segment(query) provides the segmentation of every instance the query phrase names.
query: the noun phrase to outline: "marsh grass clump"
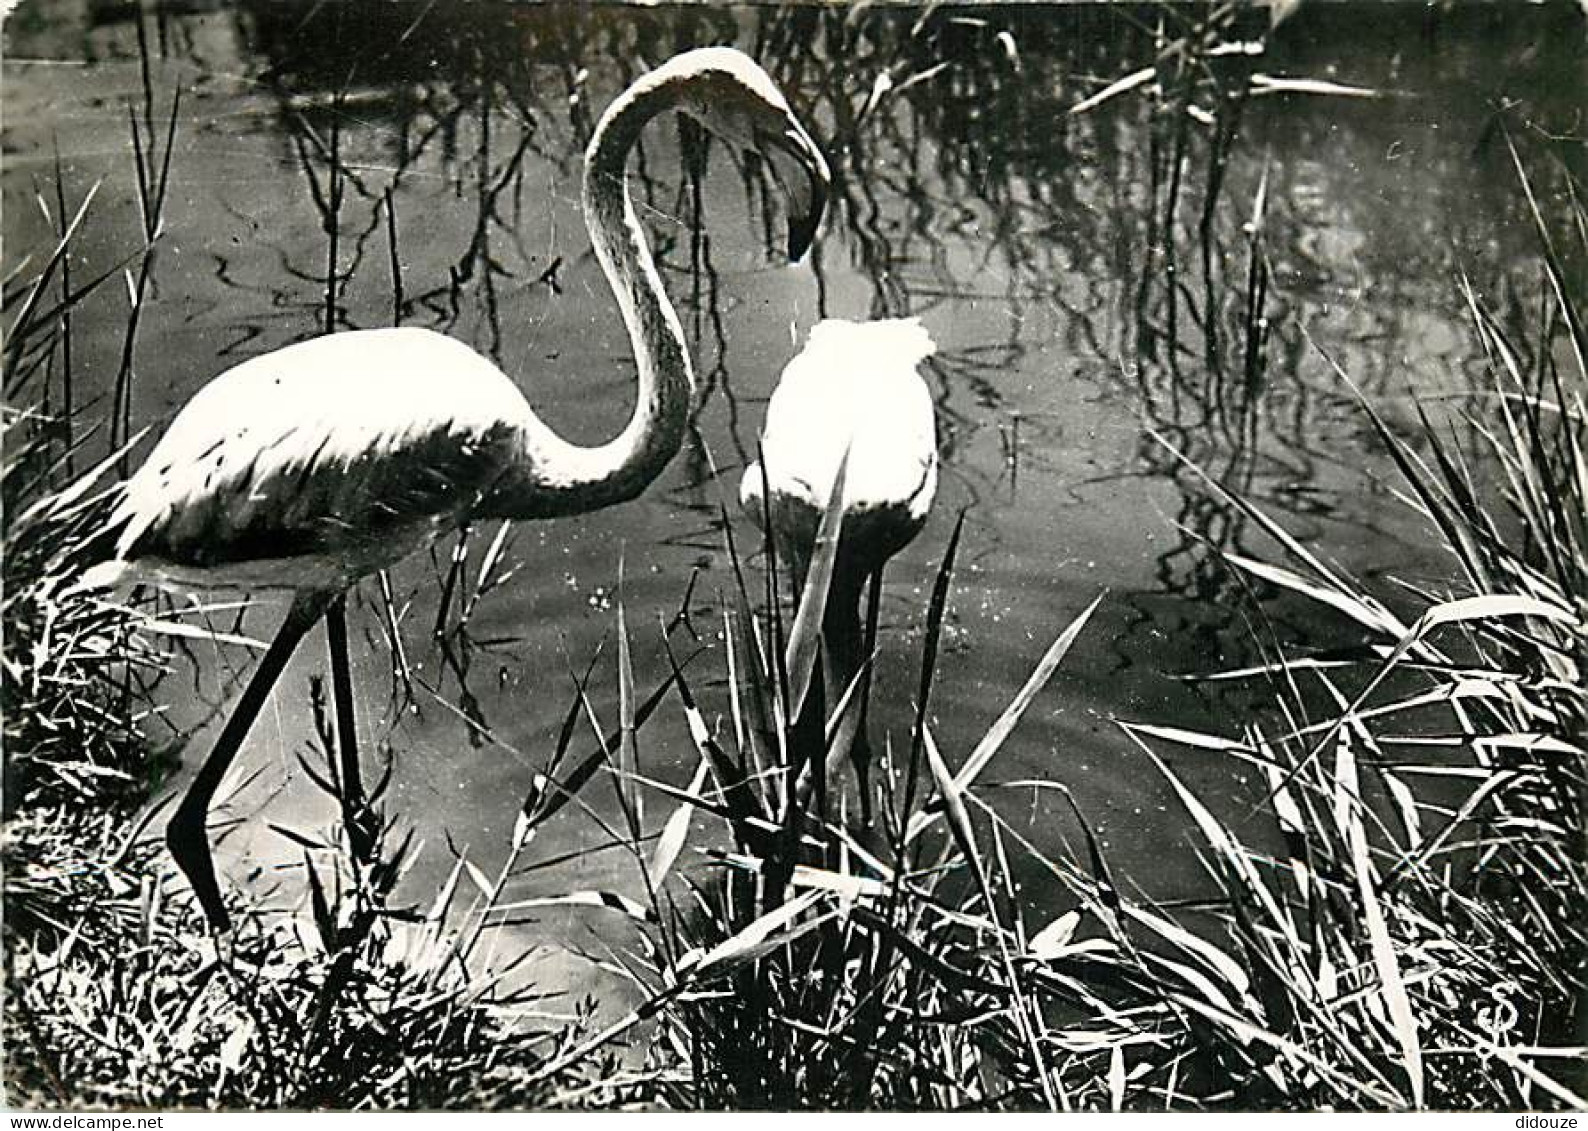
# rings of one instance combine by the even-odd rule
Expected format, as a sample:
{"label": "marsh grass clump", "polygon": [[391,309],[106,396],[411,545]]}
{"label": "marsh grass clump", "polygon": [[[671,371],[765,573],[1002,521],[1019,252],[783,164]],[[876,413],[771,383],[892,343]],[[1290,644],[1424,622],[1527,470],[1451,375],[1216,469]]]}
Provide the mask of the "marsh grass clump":
{"label": "marsh grass clump", "polygon": [[[100,187],[90,188],[68,220],[63,173],[57,162],[54,214],[59,240],[34,274],[26,274],[29,259],[7,281],[3,302],[12,319],[3,356],[5,402],[0,440],[0,533],[5,545],[0,606],[5,628],[0,704],[4,711],[6,748],[5,810],[9,814],[26,801],[60,801],[106,795],[119,786],[129,798],[139,793],[134,779],[144,754],[140,691],[164,670],[161,652],[132,633],[139,616],[131,608],[109,602],[74,599],[70,590],[79,570],[92,562],[112,493],[100,479],[126,449],[113,440],[111,457],[80,479],[73,479],[96,430],[85,427],[80,395],[74,393],[73,316],[79,305],[115,274],[119,266],[74,286],[71,270],[75,247]],[[141,252],[146,263],[153,247],[152,238]],[[39,197],[39,207],[50,217],[51,205]]]}
{"label": "marsh grass clump", "polygon": [[74,246],[91,214],[97,184],[69,215],[60,167],[53,210],[59,241],[31,275],[28,260],[8,278],[3,301],[11,318],[4,355],[5,404],[0,421],[0,616],[4,625],[0,678],[5,757],[4,789],[5,929],[8,946],[24,938],[112,937],[123,928],[139,884],[103,862],[128,860],[137,811],[168,768],[149,736],[153,688],[166,670],[166,654],[159,637],[136,631],[149,618],[132,603],[88,599],[72,591],[79,570],[92,562],[114,491],[101,482],[118,452],[77,478],[94,436],[73,393],[73,312],[115,272],[73,283]]}
{"label": "marsh grass clump", "polygon": [[[1355,654],[1312,655],[1270,647],[1264,664],[1213,678],[1269,681],[1280,721],[1224,737],[1129,724],[1127,731],[1151,751],[1172,745],[1216,751],[1258,768],[1267,786],[1244,817],[1196,796],[1158,759],[1183,803],[1223,896],[1224,945],[1251,976],[1249,997],[1196,1002],[1216,1040],[1251,1063],[1235,1094],[1251,1098],[1258,1067],[1284,1106],[1490,1108],[1583,1107],[1580,1037],[1588,958],[1588,872],[1583,803],[1588,771],[1588,484],[1585,340],[1580,305],[1537,207],[1545,312],[1530,343],[1514,340],[1469,284],[1462,283],[1488,373],[1465,415],[1466,441],[1422,410],[1414,441],[1398,436],[1364,399],[1361,407],[1402,475],[1405,497],[1440,535],[1456,567],[1446,588],[1406,585],[1416,615],[1398,615],[1242,499],[1222,498],[1279,541],[1290,561],[1283,566],[1226,552],[1225,560],[1249,580],[1334,609],[1367,638]],[[1582,206],[1573,203],[1572,231],[1585,232]]]}
{"label": "marsh grass clump", "polygon": [[[888,748],[873,779],[875,827],[855,818],[862,809],[842,784],[853,712],[863,712],[870,659],[847,688],[823,688],[817,678],[823,609],[843,524],[839,474],[792,618],[780,598],[778,562],[770,549],[759,611],[724,511],[733,580],[719,638],[723,668],[708,678],[674,657],[670,682],[692,738],[694,771],[683,787],[641,773],[640,734],[624,609],[618,604],[620,719],[603,746],[622,817],[616,824],[639,872],[641,901],[606,892],[598,902],[629,917],[642,933],[618,961],[641,1004],[543,1069],[553,1072],[644,1026],[653,1054],[633,1077],[638,1095],[668,1106],[720,1108],[1057,1108],[1067,1101],[1042,1005],[1023,971],[1032,960],[1000,818],[972,792],[974,784],[1058,666],[1095,609],[1094,601],[1054,641],[1035,671],[957,771],[951,771],[931,732],[928,713],[960,527],[951,536],[926,615],[913,722],[906,743]],[[662,795],[670,811],[658,826],[644,823],[644,794]],[[566,775],[556,788],[569,796],[589,775]],[[599,893],[570,892],[559,901],[594,903]],[[864,654],[875,656],[876,624],[872,617]]]}
{"label": "marsh grass clump", "polygon": [[[685,680],[679,688],[707,777],[728,785],[709,813],[721,819],[728,844],[706,849],[711,869],[657,909],[671,959],[658,973],[676,1002],[665,1014],[675,1047],[688,1050],[694,1076],[687,1100],[716,1108],[876,1107],[937,1109],[1006,1104],[999,1092],[1025,1093],[1023,1102],[1051,1103],[1040,1010],[1015,973],[1019,912],[1003,847],[976,830],[964,800],[971,786],[1088,620],[1095,603],[1061,633],[1025,692],[1011,705],[958,776],[949,771],[926,722],[959,529],[952,535],[927,614],[917,689],[917,713],[907,749],[888,747],[876,786],[879,827],[864,826],[839,783],[853,729],[844,725],[845,711],[862,711],[868,672],[847,689],[825,689],[836,699],[820,730],[810,731],[797,689],[809,696],[821,607],[822,561],[838,543],[840,486],[793,624],[785,627],[776,597],[757,621],[739,589],[738,615],[729,621],[728,724],[713,737]],[[875,655],[875,617],[866,652]]]}
{"label": "marsh grass clump", "polygon": [[144,724],[152,707],[145,692],[165,671],[165,655],[158,645],[135,631],[143,617],[132,607],[72,594],[71,586],[92,545],[107,508],[104,492],[84,492],[82,497],[48,492],[52,474],[46,458],[59,452],[48,431],[26,414],[8,411],[4,436],[5,457],[0,486],[5,495],[3,590],[0,609],[6,628],[3,672],[0,676],[0,706],[4,712],[7,755],[4,805],[8,813],[36,803],[140,798],[148,786]]}
{"label": "marsh grass clump", "polygon": [[[515,962],[492,963],[477,952],[491,893],[464,898],[457,885],[465,860],[429,906],[408,905],[395,894],[414,857],[413,835],[397,831],[380,804],[390,777],[388,771],[371,791],[356,831],[340,816],[323,834],[277,829],[301,854],[301,863],[241,914],[235,932],[212,935],[188,900],[168,894],[162,849],[114,808],[93,808],[77,818],[36,803],[7,825],[14,865],[6,891],[32,922],[7,914],[7,946],[8,1092],[15,1102],[48,1106],[336,1109],[488,1108],[555,1104],[560,1091],[576,1087],[599,1093],[599,1080],[568,1074],[527,1085],[545,1060],[577,1037],[593,1006],[575,1002],[563,1023],[547,1025],[534,987],[502,988]],[[307,776],[344,812],[330,721],[317,680],[310,700],[319,740],[299,759]]]}

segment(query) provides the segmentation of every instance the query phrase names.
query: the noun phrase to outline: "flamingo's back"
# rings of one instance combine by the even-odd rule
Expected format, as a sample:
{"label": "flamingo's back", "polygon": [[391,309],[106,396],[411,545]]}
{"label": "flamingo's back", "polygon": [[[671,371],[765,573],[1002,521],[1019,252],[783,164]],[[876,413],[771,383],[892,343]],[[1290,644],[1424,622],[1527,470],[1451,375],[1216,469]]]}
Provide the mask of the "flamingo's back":
{"label": "flamingo's back", "polygon": [[[925,521],[936,488],[937,458],[933,402],[918,367],[936,351],[932,338],[917,318],[855,322],[831,318],[815,325],[805,346],[786,368],[768,406],[761,447],[766,479],[774,497],[773,526],[794,551],[814,537],[815,525],[828,500],[841,461],[848,450],[844,495],[846,542],[857,549],[869,569],[906,544]],[[754,515],[762,510],[762,469],[752,464],[741,486],[741,501]]]}

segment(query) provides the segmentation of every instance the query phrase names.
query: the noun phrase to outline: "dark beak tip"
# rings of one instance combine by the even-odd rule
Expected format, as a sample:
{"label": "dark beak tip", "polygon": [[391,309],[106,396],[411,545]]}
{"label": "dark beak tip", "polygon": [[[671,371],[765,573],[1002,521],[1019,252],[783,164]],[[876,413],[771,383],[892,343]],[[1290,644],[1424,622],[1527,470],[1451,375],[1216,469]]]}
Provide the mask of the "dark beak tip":
{"label": "dark beak tip", "polygon": [[813,245],[825,210],[826,200],[826,186],[813,178],[812,188],[813,196],[806,211],[800,215],[790,215],[788,227],[788,253],[791,264],[802,260]]}
{"label": "dark beak tip", "polygon": [[771,143],[781,153],[793,159],[800,169],[799,174],[787,169],[781,170],[779,179],[791,205],[788,214],[788,253],[791,264],[803,259],[813,244],[827,205],[831,174],[826,161],[814,142],[799,123],[791,119],[788,128],[782,136]]}
{"label": "dark beak tip", "polygon": [[788,253],[790,263],[799,263],[813,246],[820,219],[820,212],[818,211],[797,222],[791,222],[788,237]]}

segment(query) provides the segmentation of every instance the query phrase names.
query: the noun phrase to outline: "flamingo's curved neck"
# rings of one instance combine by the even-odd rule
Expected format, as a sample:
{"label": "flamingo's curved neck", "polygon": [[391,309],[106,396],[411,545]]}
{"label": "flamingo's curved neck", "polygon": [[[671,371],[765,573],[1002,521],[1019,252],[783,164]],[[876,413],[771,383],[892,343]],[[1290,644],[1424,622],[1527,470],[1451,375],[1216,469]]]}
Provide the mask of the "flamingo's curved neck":
{"label": "flamingo's curved neck", "polygon": [[660,473],[682,444],[693,390],[692,366],[680,322],[666,295],[627,188],[626,161],[647,121],[679,104],[684,81],[675,79],[651,84],[642,79],[611,104],[598,123],[585,154],[582,205],[593,248],[617,300],[631,342],[637,369],[637,404],[623,431],[610,442],[591,447],[569,443],[537,420],[525,439],[524,466],[501,487],[490,509],[508,517],[545,517],[594,509],[633,499]]}

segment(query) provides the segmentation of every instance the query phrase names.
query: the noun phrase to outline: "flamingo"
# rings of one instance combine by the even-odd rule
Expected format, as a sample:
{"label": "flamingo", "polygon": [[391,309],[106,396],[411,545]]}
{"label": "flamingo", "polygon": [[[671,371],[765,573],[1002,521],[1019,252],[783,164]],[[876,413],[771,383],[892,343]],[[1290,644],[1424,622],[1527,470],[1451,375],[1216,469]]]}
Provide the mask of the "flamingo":
{"label": "flamingo", "polygon": [[[768,404],[761,442],[761,461],[746,468],[739,497],[747,514],[770,527],[779,553],[791,563],[796,586],[803,589],[821,520],[847,451],[840,537],[823,615],[824,689],[831,702],[841,698],[863,666],[865,641],[860,622],[860,596],[869,583],[871,611],[874,616],[885,563],[912,540],[925,523],[936,492],[938,469],[933,402],[918,366],[935,352],[935,343],[917,318],[858,322],[827,318],[814,326],[803,349],[786,367]],[[871,824],[869,785],[870,748],[866,733],[863,695],[848,754],[856,773],[864,826]],[[833,751],[841,757],[847,728],[841,728]],[[766,514],[766,492],[771,491],[770,515]]]}
{"label": "flamingo", "polygon": [[726,140],[763,156],[788,199],[789,255],[796,262],[812,242],[825,202],[830,173],[819,150],[765,71],[736,49],[713,47],[683,53],[637,79],[601,115],[585,153],[581,203],[595,254],[617,300],[637,364],[637,405],[618,437],[591,448],[567,442],[538,417],[508,375],[464,343],[425,329],[399,328],[340,332],[279,349],[220,373],[191,398],[123,489],[110,518],[110,558],[85,572],[80,588],[146,581],[170,589],[287,590],[292,596],[284,621],[166,828],[166,843],[215,931],[229,928],[205,825],[214,794],[293,651],[310,628],[324,615],[346,732],[341,737],[345,792],[356,790],[344,621],[345,594],[359,579],[395,563],[430,540],[473,519],[550,520],[632,500],[658,475],[682,444],[694,386],[691,361],[679,320],[662,286],[627,188],[626,160],[648,121],[675,109]]}

